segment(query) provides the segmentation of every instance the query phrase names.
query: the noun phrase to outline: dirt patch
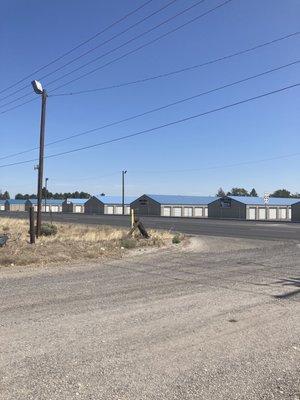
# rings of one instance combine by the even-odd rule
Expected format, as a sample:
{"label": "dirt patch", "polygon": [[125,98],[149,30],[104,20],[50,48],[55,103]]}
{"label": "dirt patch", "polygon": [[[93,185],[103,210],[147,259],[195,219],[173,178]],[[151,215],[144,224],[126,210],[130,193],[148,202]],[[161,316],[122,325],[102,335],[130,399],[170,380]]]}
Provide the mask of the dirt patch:
{"label": "dirt patch", "polygon": [[128,239],[126,229],[106,226],[92,226],[77,224],[55,223],[58,230],[57,235],[41,237],[34,246],[29,243],[28,224],[26,220],[18,219],[0,218],[0,233],[8,233],[10,236],[7,246],[0,248],[0,267],[34,265],[42,266],[54,263],[67,263],[78,261],[94,260],[112,258],[121,258],[128,252],[146,248],[157,248],[171,244],[174,234],[166,231],[150,230],[150,239],[145,239],[138,235]]}

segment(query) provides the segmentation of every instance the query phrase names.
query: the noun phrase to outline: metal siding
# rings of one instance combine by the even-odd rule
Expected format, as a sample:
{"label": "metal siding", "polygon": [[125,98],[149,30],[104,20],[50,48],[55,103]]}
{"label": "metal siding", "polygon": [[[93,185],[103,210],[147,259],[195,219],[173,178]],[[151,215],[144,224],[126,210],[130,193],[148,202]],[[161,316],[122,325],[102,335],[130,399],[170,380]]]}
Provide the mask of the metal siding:
{"label": "metal siding", "polygon": [[145,195],[142,196],[131,203],[131,207],[134,211],[136,216],[158,216],[162,215],[161,205],[157,202],[155,201],[151,198]]}
{"label": "metal siding", "polygon": [[240,219],[245,220],[246,218],[246,205],[239,202],[231,198],[231,206],[227,208],[222,207],[222,202],[227,199],[228,199],[228,196],[223,197],[225,198],[220,198],[213,202],[209,204],[208,205],[208,216],[209,218],[232,219]]}

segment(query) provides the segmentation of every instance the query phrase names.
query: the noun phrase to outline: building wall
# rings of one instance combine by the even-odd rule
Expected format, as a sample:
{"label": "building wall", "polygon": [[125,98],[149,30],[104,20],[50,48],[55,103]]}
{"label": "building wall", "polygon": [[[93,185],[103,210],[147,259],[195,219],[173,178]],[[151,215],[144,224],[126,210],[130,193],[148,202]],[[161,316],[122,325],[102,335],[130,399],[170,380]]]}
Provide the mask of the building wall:
{"label": "building wall", "polygon": [[131,209],[133,209],[137,217],[140,216],[160,216],[161,214],[161,205],[157,202],[150,198],[150,197],[143,195],[130,204]]}
{"label": "building wall", "polygon": [[291,219],[291,207],[289,206],[265,206],[247,205],[247,211],[246,216],[247,220],[264,220],[273,221],[271,220],[278,221],[290,221]]}
{"label": "building wall", "polygon": [[[104,214],[113,215],[122,215],[123,213],[123,211],[122,204],[107,204],[109,205],[104,205]],[[125,203],[124,211],[124,215],[129,215],[130,213],[130,205],[126,204]]]}
{"label": "building wall", "polygon": [[99,200],[95,197],[91,197],[85,204],[85,208],[84,213],[89,214],[104,214],[104,204]]}
{"label": "building wall", "polygon": [[25,211],[25,203],[23,204],[12,204],[6,203],[5,206],[5,210],[8,211]]}
{"label": "building wall", "polygon": [[292,222],[300,222],[300,202],[295,204],[291,206],[292,211],[291,214],[291,218]]}
{"label": "building wall", "polygon": [[220,198],[213,202],[208,205],[208,218],[233,219],[246,219],[246,205],[239,202],[233,199],[224,198]]}

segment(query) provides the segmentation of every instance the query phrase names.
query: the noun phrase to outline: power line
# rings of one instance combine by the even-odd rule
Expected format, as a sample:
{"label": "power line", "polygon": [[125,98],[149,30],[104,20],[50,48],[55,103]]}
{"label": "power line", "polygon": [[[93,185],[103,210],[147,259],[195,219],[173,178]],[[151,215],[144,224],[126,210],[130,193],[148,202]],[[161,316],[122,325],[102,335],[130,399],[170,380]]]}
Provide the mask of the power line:
{"label": "power line", "polygon": [[[99,127],[95,128],[76,134],[47,143],[45,146],[49,146],[63,142],[71,139],[89,134],[110,127],[150,114],[194,99],[226,88],[231,87],[244,82],[263,76],[300,63],[300,59],[295,61],[266,71],[226,84],[197,94],[186,98],[181,99],[171,103],[149,110],[145,112],[103,125]],[[20,155],[25,154],[38,149],[38,147],[37,147],[26,150],[6,156],[0,157],[0,160],[7,159],[16,156]]]}
{"label": "power line", "polygon": [[215,59],[213,59],[203,63],[197,64],[183,68],[150,77],[127,82],[116,84],[111,85],[93,89],[83,90],[75,92],[53,94],[49,96],[51,97],[68,96],[77,95],[102,91],[119,88],[126,86],[133,85],[150,81],[171,76],[177,74],[189,71],[216,63],[228,59],[254,51],[258,49],[281,41],[295,36],[300,34],[300,30],[296,32],[292,33],[258,45]]}
{"label": "power line", "polygon": [[[124,58],[152,44],[173,33],[198,20],[224,6],[234,0],[227,0],[199,15],[171,30],[165,33],[150,41],[145,43],[115,59],[112,60],[86,73],[51,90],[50,92],[54,91],[81,79],[91,74]],[[138,36],[140,37],[145,34],[148,33],[159,26],[170,21],[172,19],[176,18],[178,15],[176,15],[163,22],[162,23],[148,31]],[[73,70],[63,76],[59,78],[59,80],[76,71]],[[179,14],[179,15],[185,12],[191,9],[193,7],[190,7]],[[55,81],[51,81],[48,86],[58,80],[57,78]],[[195,4],[198,5],[198,3]],[[135,40],[135,38],[132,39]]]}
{"label": "power line", "polygon": [[[175,32],[216,10],[234,0],[226,0],[226,1],[209,10],[202,14],[201,14],[179,26],[165,33],[150,41],[145,43],[130,51],[92,70],[57,87],[47,92],[51,93],[54,91],[72,83],[85,77],[116,62],[154,43]],[[0,106],[3,107],[23,98],[27,97],[32,94],[26,94],[22,96],[9,102],[4,105]],[[59,80],[76,71],[73,70],[59,78],[46,84],[48,86]],[[13,107],[0,113],[1,114],[11,111],[15,108]],[[17,108],[31,101],[27,101],[15,107]],[[174,19],[177,16],[173,16]],[[145,34],[149,32],[144,32]]]}
{"label": "power line", "polygon": [[108,26],[102,30],[98,32],[86,40],[80,43],[71,49],[55,59],[39,68],[8,87],[0,91],[0,94],[16,86],[24,81],[28,79],[35,74],[36,74],[65,57],[73,52],[91,41],[111,28],[128,18],[146,6],[154,0],[149,0],[144,3],[128,13]]}
{"label": "power line", "polygon": [[[244,104],[262,98],[285,91],[293,88],[300,87],[300,82],[292,85],[287,86],[268,92],[236,102],[197,114],[174,121],[158,126],[115,138],[98,143],[77,148],[45,156],[45,158],[52,158],[73,153],[117,142],[149,133],[158,131],[158,130],[172,126],[189,121],[208,115]],[[0,169],[1,168],[29,163],[39,160],[35,158],[36,159],[27,160],[8,164],[0,165]]]}
{"label": "power line", "polygon": [[[252,47],[230,54],[216,59],[210,60],[204,63],[180,69],[156,76],[134,81],[125,83],[124,84],[114,85],[92,90],[76,92],[69,93],[55,94],[50,95],[51,97],[58,96],[64,96],[73,95],[100,90],[114,89],[120,87],[147,81],[150,80],[167,77],[175,74],[184,72],[203,67],[209,65],[247,53],[258,49],[281,41],[299,35],[300,31],[297,31],[292,33]],[[36,97],[27,101],[3,111],[0,114],[4,114],[14,110],[38,99]]]}
{"label": "power line", "polygon": [[[39,78],[40,81],[52,75],[85,56],[99,48],[108,43],[132,29],[153,16],[157,14],[165,9],[170,6],[178,0],[171,0],[170,2],[133,24],[128,27],[124,30],[116,34],[102,42],[95,47],[88,50],[76,57],[52,71],[47,73]],[[28,88],[28,84],[22,87],[4,97],[0,99],[2,101],[11,96],[23,90]],[[31,95],[32,94],[26,94],[19,97],[2,106],[8,105],[18,100]],[[202,2],[207,0],[201,0]]]}

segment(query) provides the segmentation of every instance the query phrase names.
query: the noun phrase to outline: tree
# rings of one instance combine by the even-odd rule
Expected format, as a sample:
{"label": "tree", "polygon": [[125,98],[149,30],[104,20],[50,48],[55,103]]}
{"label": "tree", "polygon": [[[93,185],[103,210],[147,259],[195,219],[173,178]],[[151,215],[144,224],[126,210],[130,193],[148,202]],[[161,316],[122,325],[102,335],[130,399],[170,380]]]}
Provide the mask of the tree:
{"label": "tree", "polygon": [[249,196],[249,194],[247,190],[243,188],[238,188],[236,187],[231,189],[231,192],[228,192],[227,195],[236,196]]}
{"label": "tree", "polygon": [[217,195],[217,197],[224,197],[225,195],[225,194],[224,190],[220,187],[218,190]]}
{"label": "tree", "polygon": [[291,197],[291,192],[286,189],[279,189],[275,191],[269,196],[272,197],[276,197],[287,198]]}
{"label": "tree", "polygon": [[255,189],[253,188],[250,192],[250,196],[253,197],[258,197],[258,195]]}

